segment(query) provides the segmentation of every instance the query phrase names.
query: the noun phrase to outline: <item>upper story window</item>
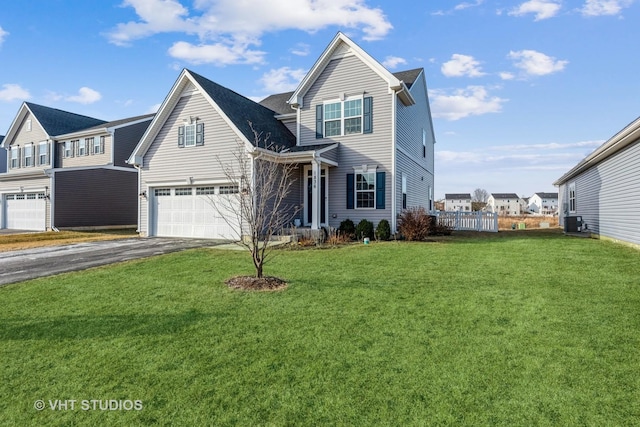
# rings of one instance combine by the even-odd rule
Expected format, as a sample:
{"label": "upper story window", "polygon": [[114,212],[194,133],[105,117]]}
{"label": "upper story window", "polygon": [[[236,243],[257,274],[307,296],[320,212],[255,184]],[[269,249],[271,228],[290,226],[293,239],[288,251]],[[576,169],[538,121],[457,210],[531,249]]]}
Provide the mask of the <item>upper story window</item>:
{"label": "upper story window", "polygon": [[427,148],[426,149],[427,143],[427,134],[425,129],[422,129],[422,139],[423,157],[426,158]]}
{"label": "upper story window", "polygon": [[316,106],[316,138],[321,138],[354,134],[372,133],[372,97],[352,97],[344,100],[327,101],[322,104]]}
{"label": "upper story window", "polygon": [[33,144],[29,144],[24,147],[24,166],[27,167],[34,166],[34,161]]}
{"label": "upper story window", "polygon": [[204,145],[204,123],[200,123],[194,122],[195,123],[186,124],[178,128],[178,147],[187,147],[200,146]]}
{"label": "upper story window", "polygon": [[64,144],[63,153],[63,157],[67,158],[74,157],[74,141],[65,141]]}
{"label": "upper story window", "polygon": [[84,140],[78,140],[76,141],[77,147],[77,155],[79,156],[83,156],[88,154],[87,145],[87,139],[82,139]]}
{"label": "upper story window", "polygon": [[46,142],[40,142],[38,146],[38,163],[41,165],[45,165],[49,163],[48,160],[48,143]]}
{"label": "upper story window", "polygon": [[402,177],[401,187],[402,191],[402,207],[403,209],[407,209],[407,177],[403,172]]}
{"label": "upper story window", "polygon": [[19,166],[19,147],[11,147],[10,154],[10,167],[13,168],[18,168]]}
{"label": "upper story window", "polygon": [[105,136],[101,136],[98,138],[91,138],[92,140],[92,149],[93,154],[102,154],[104,151],[104,146]]}

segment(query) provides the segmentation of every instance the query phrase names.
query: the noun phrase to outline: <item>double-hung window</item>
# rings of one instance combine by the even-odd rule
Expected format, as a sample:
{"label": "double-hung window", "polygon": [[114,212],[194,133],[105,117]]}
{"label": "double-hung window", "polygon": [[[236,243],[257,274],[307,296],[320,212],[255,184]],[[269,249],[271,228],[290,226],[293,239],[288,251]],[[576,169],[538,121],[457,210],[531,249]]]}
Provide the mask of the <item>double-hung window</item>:
{"label": "double-hung window", "polygon": [[200,146],[204,145],[204,123],[192,123],[190,124],[186,124],[178,128],[178,147],[189,147]]}
{"label": "double-hung window", "polygon": [[325,102],[323,106],[324,128],[324,137],[339,136],[353,134],[359,134],[363,132],[363,97],[349,99],[342,101]]}
{"label": "double-hung window", "polygon": [[65,158],[69,158],[74,156],[74,141],[65,141],[64,144],[64,149],[63,153]]}
{"label": "double-hung window", "polygon": [[93,142],[92,147],[93,145],[93,154],[100,154],[102,153],[102,149],[105,137],[103,136],[98,137],[100,138],[92,138]]}
{"label": "double-hung window", "polygon": [[357,172],[355,175],[355,182],[356,208],[375,208],[376,178],[376,172]]}
{"label": "double-hung window", "polygon": [[19,166],[19,148],[17,147],[12,147],[10,151],[10,156],[11,160],[10,167],[13,168],[18,168]]}
{"label": "double-hung window", "polygon": [[576,210],[576,193],[575,182],[571,182],[568,187],[569,197],[569,211],[573,214]]}
{"label": "double-hung window", "polygon": [[24,147],[24,166],[27,167],[34,166],[34,153],[33,144],[29,144]]}
{"label": "double-hung window", "polygon": [[77,140],[77,144],[78,148],[77,153],[78,156],[82,156],[87,155],[87,139],[82,139],[84,140]]}
{"label": "double-hung window", "polygon": [[39,165],[43,165],[48,164],[48,143],[46,142],[40,142],[38,146],[38,161]]}

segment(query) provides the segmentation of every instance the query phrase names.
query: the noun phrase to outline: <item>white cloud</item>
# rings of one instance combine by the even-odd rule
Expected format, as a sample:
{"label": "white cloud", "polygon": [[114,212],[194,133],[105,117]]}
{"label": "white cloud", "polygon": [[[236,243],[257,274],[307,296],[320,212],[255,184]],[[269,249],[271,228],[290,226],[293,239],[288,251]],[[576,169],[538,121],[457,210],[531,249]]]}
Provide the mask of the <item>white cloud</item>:
{"label": "white cloud", "polygon": [[480,63],[471,56],[459,54],[453,54],[451,60],[444,62],[441,68],[442,73],[447,77],[459,77],[463,76],[474,77],[479,77],[485,75],[481,70]]}
{"label": "white cloud", "polygon": [[4,40],[9,33],[7,32],[0,26],[0,47],[3,44]]}
{"label": "white cloud", "polygon": [[500,112],[503,104],[508,100],[494,96],[489,96],[487,89],[483,86],[469,86],[464,89],[457,89],[453,93],[448,94],[441,90],[434,90],[431,94],[431,104],[433,117],[454,121],[469,116]]}
{"label": "white cloud", "polygon": [[162,104],[158,103],[153,105],[146,111],[146,114],[152,114],[157,112],[161,106],[161,105]]}
{"label": "white cloud", "polygon": [[3,84],[0,90],[0,101],[4,101],[25,100],[31,97],[29,91],[23,88],[17,84]]}
{"label": "white cloud", "polygon": [[[176,32],[198,38],[198,43],[180,40],[169,49],[169,54],[183,60],[194,63],[215,63],[221,65],[228,63],[256,63],[262,60],[263,53],[255,50],[254,46],[259,46],[264,33],[295,29],[312,33],[330,26],[361,30],[363,40],[374,40],[383,38],[393,28],[381,9],[368,6],[366,0],[322,0],[299,2],[293,8],[290,0],[243,0],[194,0],[192,12],[178,0],[125,0],[124,6],[134,8],[139,20],[119,24],[106,35],[110,42],[119,45],[127,45],[135,40],[161,33]],[[305,53],[302,48],[295,54]]]}
{"label": "white cloud", "polygon": [[310,45],[303,43],[298,43],[294,48],[290,49],[290,52],[295,55],[300,56],[305,56],[309,55],[310,51]]}
{"label": "white cloud", "polygon": [[563,60],[557,60],[553,57],[544,54],[533,50],[523,50],[521,51],[511,51],[508,56],[511,59],[515,61],[514,65],[524,71],[528,75],[540,76],[550,74],[564,70],[569,61]]}
{"label": "white cloud", "polygon": [[456,5],[453,10],[463,10],[469,8],[480,6],[484,1],[485,0],[476,0],[476,1],[472,3],[468,2],[464,2]]}
{"label": "white cloud", "polygon": [[513,80],[515,77],[513,73],[507,72],[500,72],[499,75],[502,80]]}
{"label": "white cloud", "polygon": [[535,144],[517,144],[511,145],[491,146],[486,148],[493,150],[510,151],[535,150],[561,150],[573,148],[597,148],[605,141],[599,140],[597,141],[583,141],[567,143],[557,143]]}
{"label": "white cloud", "polygon": [[271,94],[287,92],[294,90],[305,75],[306,71],[302,69],[292,69],[288,67],[284,67],[277,69],[273,69],[264,74],[260,80],[263,85],[265,91]]}
{"label": "white cloud", "polygon": [[383,62],[382,61],[382,65],[389,69],[394,69],[401,65],[407,64],[407,62],[404,58],[393,56],[387,56]]}
{"label": "white cloud", "polygon": [[529,0],[512,9],[508,14],[514,16],[521,16],[532,13],[535,14],[534,20],[538,21],[551,18],[557,15],[561,8],[561,4],[556,1],[544,0]]}
{"label": "white cloud", "polygon": [[581,10],[582,14],[586,16],[618,15],[622,9],[630,6],[633,2],[633,0],[586,0],[584,6]]}
{"label": "white cloud", "polygon": [[102,95],[98,92],[90,88],[86,87],[81,87],[78,92],[78,95],[69,96],[65,98],[66,101],[75,102],[83,104],[89,104],[94,103],[98,101],[102,98]]}

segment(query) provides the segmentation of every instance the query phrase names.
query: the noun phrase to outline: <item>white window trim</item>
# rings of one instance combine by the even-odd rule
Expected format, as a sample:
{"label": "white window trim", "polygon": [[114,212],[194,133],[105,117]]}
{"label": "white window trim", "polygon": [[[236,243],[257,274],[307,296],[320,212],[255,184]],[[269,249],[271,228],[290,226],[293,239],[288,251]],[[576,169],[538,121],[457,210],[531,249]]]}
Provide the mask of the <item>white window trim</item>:
{"label": "white window trim", "polygon": [[[184,147],[195,147],[196,145],[196,122],[192,122],[194,123],[184,125]],[[190,143],[188,136],[189,134],[189,130],[191,130],[192,142]]]}
{"label": "white window trim", "polygon": [[78,156],[83,156],[87,155],[87,139],[85,138],[83,139],[77,140],[78,147],[77,152]]}
{"label": "white window trim", "polygon": [[407,176],[404,172],[401,175],[401,190],[402,198],[401,202],[403,206],[402,207],[403,209],[407,209],[408,205],[407,198]]}
{"label": "white window trim", "polygon": [[[31,144],[26,144],[23,150],[24,156],[23,154],[24,160],[24,167],[31,167],[35,166],[34,145],[33,143],[29,143]],[[27,156],[27,150],[31,151],[29,156]],[[27,164],[27,159],[29,159],[30,163],[31,164]]]}
{"label": "white window trim", "polygon": [[577,206],[576,199],[576,186],[575,181],[568,184],[568,208],[570,213],[575,213],[576,211]]}
{"label": "white window trim", "polygon": [[[376,210],[376,196],[377,190],[376,186],[377,176],[376,174],[377,170],[376,168],[365,168],[360,169],[354,169],[354,209],[363,210]],[[373,190],[358,190],[358,180],[357,178],[358,174],[373,174]],[[373,191],[373,207],[358,207],[358,193],[371,192],[369,191]]]}
{"label": "white window trim", "polygon": [[101,136],[97,138],[94,137],[93,140],[92,148],[93,154],[102,154],[102,143],[105,137]]}
{"label": "white window trim", "polygon": [[[338,99],[328,100],[323,102],[323,136],[324,138],[341,136],[358,135],[363,134],[364,122],[364,95],[359,95],[357,96],[350,96],[343,99]],[[360,115],[345,117],[345,102],[360,100]],[[345,119],[360,118],[360,131],[346,134],[345,131]],[[326,106],[340,103],[340,119],[326,119]],[[326,130],[326,126],[327,122],[334,122],[340,120],[340,133],[336,135],[327,135]]]}
{"label": "white window trim", "polygon": [[[19,148],[17,147],[11,147],[9,164],[11,169],[19,168],[20,166],[19,152]],[[14,155],[15,152],[15,157]],[[14,163],[15,160],[15,165]]]}
{"label": "white window trim", "polygon": [[[38,161],[40,165],[44,165],[48,164],[47,160],[48,154],[48,143],[45,141],[38,143],[38,151],[37,155]],[[44,153],[45,154],[41,153],[41,148],[44,147]],[[43,159],[43,155],[44,157],[44,162]]]}
{"label": "white window trim", "polygon": [[71,141],[65,141],[63,144],[63,154],[64,158],[69,158],[73,157],[74,153],[73,141],[69,140]]}

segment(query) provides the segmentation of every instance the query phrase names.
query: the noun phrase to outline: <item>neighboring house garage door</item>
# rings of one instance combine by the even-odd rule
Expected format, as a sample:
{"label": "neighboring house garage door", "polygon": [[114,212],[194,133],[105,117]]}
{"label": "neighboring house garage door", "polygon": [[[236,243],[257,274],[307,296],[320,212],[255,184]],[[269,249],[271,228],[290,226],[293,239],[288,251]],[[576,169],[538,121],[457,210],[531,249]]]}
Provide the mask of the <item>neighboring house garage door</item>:
{"label": "neighboring house garage door", "polygon": [[[151,235],[169,237],[217,238],[237,240],[238,234],[237,216],[224,207],[231,203],[237,205],[237,186],[222,186],[161,188],[151,189],[152,198],[152,214]],[[221,212],[227,212],[226,219],[222,217]]]}
{"label": "neighboring house garage door", "polygon": [[30,230],[46,230],[46,201],[44,193],[21,193],[19,194],[9,194],[5,196],[5,214],[6,216],[5,227],[9,229]]}

